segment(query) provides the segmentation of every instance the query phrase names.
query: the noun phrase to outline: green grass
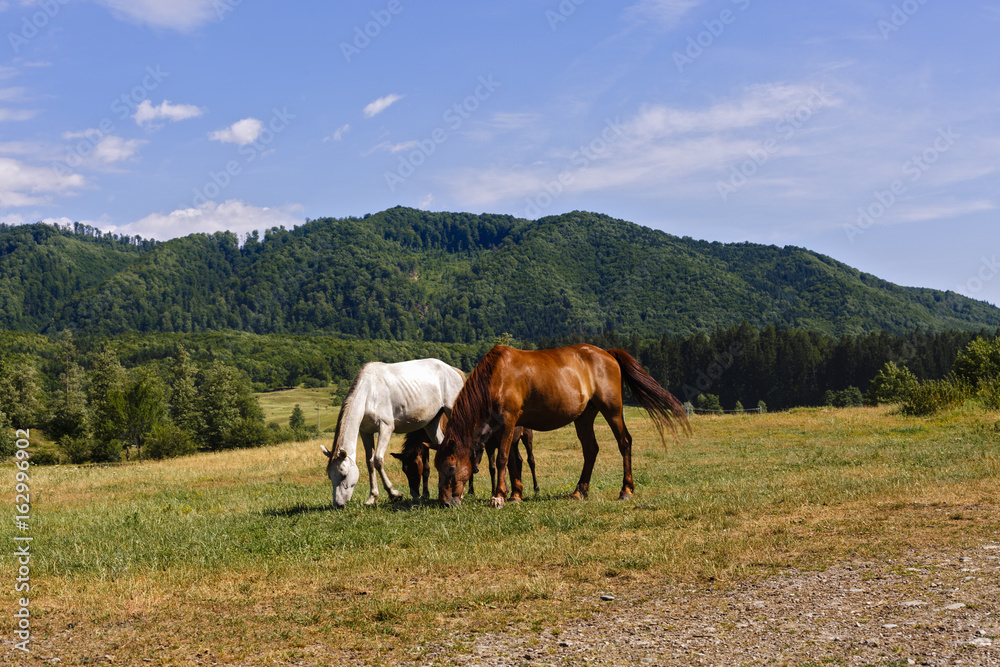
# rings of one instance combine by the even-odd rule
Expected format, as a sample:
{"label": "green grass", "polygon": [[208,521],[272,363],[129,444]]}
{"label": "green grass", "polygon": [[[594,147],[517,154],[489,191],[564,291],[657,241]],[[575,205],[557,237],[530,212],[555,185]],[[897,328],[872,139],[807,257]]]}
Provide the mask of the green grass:
{"label": "green grass", "polygon": [[[328,647],[347,653],[347,662],[400,660],[410,648],[452,631],[468,642],[473,633],[503,626],[558,628],[560,618],[591,613],[599,591],[637,600],[675,582],[724,585],[791,566],[817,568],[846,557],[890,554],[919,544],[968,542],[997,532],[996,511],[965,514],[965,506],[995,507],[1000,480],[994,415],[962,410],[923,420],[868,408],[694,419],[694,435],[664,449],[645,414],[629,409],[626,418],[635,440],[636,498],[618,503],[622,462],[603,421],[597,437],[602,444],[588,502],[570,501],[582,460],[572,428],[536,435],[535,453],[542,492],[523,503],[492,511],[482,494],[456,510],[407,502],[363,507],[368,491],[365,473],[345,511],[329,511],[331,493],[317,441],[106,468],[32,468],[32,628],[65,666],[111,653],[121,660],[184,664],[204,650],[224,662],[322,661]],[[406,486],[394,459],[388,469],[397,486]],[[12,558],[4,560],[3,578],[13,580]],[[306,406],[301,392],[287,402]],[[15,471],[6,465],[0,472],[12,479]],[[0,534],[8,542],[9,521]],[[0,624],[7,633],[10,614]]]}
{"label": "green grass", "polygon": [[339,405],[333,405],[331,399],[337,387],[306,388],[299,387],[292,389],[254,394],[265,414],[265,422],[278,424],[284,427],[288,427],[290,417],[296,404],[302,409],[307,428],[319,425],[321,432],[333,432],[339,412]]}

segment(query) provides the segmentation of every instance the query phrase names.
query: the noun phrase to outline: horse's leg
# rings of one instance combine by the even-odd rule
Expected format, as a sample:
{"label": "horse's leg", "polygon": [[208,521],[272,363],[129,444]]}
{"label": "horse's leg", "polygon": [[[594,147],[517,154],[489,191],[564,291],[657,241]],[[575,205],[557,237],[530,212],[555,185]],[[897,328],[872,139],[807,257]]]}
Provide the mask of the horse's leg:
{"label": "horse's leg", "polygon": [[530,430],[523,433],[521,440],[524,444],[527,459],[531,472],[532,476],[534,493],[537,495],[539,492],[539,488],[536,475],[535,462],[533,451],[533,437]]}
{"label": "horse's leg", "polygon": [[[494,493],[490,503],[492,507],[502,507],[505,503],[507,491],[506,484],[506,470],[509,454],[513,439],[514,431],[513,425],[504,427],[499,433],[500,437],[500,442],[496,456],[496,463],[497,481],[494,488]],[[497,430],[493,432],[497,435]]]}
{"label": "horse's leg", "polygon": [[514,440],[511,447],[512,451],[512,455],[508,458],[507,468],[510,478],[511,491],[509,501],[512,502],[522,502],[523,498],[523,487],[521,478],[523,463],[518,442]]}
{"label": "horse's leg", "polygon": [[422,475],[423,491],[422,500],[429,500],[429,488],[428,486],[430,470],[429,455],[429,448],[425,446],[421,447],[420,455],[422,462]]}
{"label": "horse's leg", "polygon": [[377,500],[379,493],[374,464],[374,458],[375,442],[373,433],[362,432],[360,435],[365,451],[365,458],[369,474],[370,486],[370,493],[364,504],[367,505],[373,505]]}
{"label": "horse's leg", "polygon": [[[394,488],[384,468],[383,462],[393,431],[393,424],[391,423],[382,423],[380,426],[377,445],[373,459],[374,468],[378,473],[387,492],[391,500],[397,500],[402,498],[402,494]],[[373,479],[372,485],[374,489],[375,483]]]}
{"label": "horse's leg", "polygon": [[631,461],[632,438],[624,422],[621,406],[609,406],[601,411],[609,424],[616,439],[622,456],[623,468],[623,485],[619,496],[619,500],[630,500],[634,493],[634,485]]}
{"label": "horse's leg", "polygon": [[491,497],[496,494],[497,474],[496,460],[497,444],[491,438],[484,446],[488,459],[488,463],[491,480]]}
{"label": "horse's leg", "polygon": [[588,496],[589,485],[599,448],[593,427],[598,410],[590,406],[575,421],[576,432],[582,448],[584,459],[584,463],[577,489],[570,496],[576,499],[583,499]]}

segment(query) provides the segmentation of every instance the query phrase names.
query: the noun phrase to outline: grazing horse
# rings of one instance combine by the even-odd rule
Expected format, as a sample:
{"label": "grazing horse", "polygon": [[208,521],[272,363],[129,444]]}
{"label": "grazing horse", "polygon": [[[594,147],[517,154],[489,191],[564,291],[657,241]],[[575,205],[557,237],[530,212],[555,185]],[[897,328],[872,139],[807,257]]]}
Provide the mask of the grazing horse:
{"label": "grazing horse", "polygon": [[[632,356],[622,350],[605,351],[592,345],[579,344],[550,350],[524,351],[498,345],[489,351],[469,376],[455,403],[444,432],[444,439],[435,456],[435,465],[438,470],[440,499],[447,506],[460,505],[466,483],[472,471],[472,456],[482,444],[484,432],[501,439],[495,465],[501,470],[506,465],[516,425],[547,432],[574,422],[583,451],[584,466],[573,498],[586,498],[598,448],[592,424],[599,412],[611,426],[622,457],[624,473],[620,499],[630,499],[634,492],[631,464],[632,439],[623,421],[622,383],[628,386],[635,401],[649,413],[663,440],[663,427],[668,426],[678,442],[675,422],[679,422],[686,431],[690,430],[684,409],[675,397],[658,385]],[[501,475],[491,500],[493,507],[502,507],[506,497],[505,477]]]}
{"label": "grazing horse", "polygon": [[[436,449],[437,445],[429,442],[424,432],[418,430],[406,435],[401,453],[390,453],[400,461],[414,500],[429,498],[429,449]],[[516,427],[512,447],[512,454],[508,460],[508,468],[511,478],[511,503],[521,499],[523,491],[521,480],[522,462],[518,445],[519,441],[524,443],[528,463],[532,474],[534,493],[539,493],[532,445],[533,441],[533,431],[521,427]],[[499,442],[499,438],[489,438],[484,448],[480,450],[469,479],[469,494],[474,495],[473,481],[484,451],[487,453],[491,478],[491,494],[496,490],[496,469],[495,457]]]}
{"label": "grazing horse", "polygon": [[419,359],[393,364],[374,362],[365,364],[354,379],[342,404],[336,427],[332,452],[321,446],[328,459],[327,474],[333,484],[333,505],[342,509],[351,498],[360,475],[356,461],[357,441],[359,434],[364,445],[370,480],[370,494],[365,504],[374,504],[379,494],[376,472],[380,476],[386,491],[393,500],[403,495],[395,490],[383,467],[383,459],[393,433],[408,433],[423,429],[430,440],[439,443],[444,433],[440,423],[442,415],[448,415],[464,381],[464,372],[436,359]]}

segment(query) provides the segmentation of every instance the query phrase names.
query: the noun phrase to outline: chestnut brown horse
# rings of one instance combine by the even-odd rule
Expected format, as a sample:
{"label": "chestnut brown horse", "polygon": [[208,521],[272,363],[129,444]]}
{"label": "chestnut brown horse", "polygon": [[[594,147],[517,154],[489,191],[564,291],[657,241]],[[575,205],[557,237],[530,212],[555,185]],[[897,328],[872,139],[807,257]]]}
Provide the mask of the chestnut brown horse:
{"label": "chestnut brown horse", "polygon": [[[407,433],[401,453],[389,453],[400,461],[414,500],[429,498],[429,450],[438,448],[426,435],[424,431],[419,430]],[[519,441],[524,443],[527,460],[532,474],[533,488],[536,495],[539,491],[533,448],[533,430],[516,426],[507,468],[511,478],[511,502],[521,501],[523,494],[523,488],[521,477],[523,462],[518,445]],[[484,451],[487,455],[491,479],[491,496],[496,489],[496,452],[500,444],[499,437],[490,437],[484,448],[479,450],[477,459],[473,463],[473,471],[469,479],[469,495],[475,495],[473,483]],[[441,423],[446,424],[446,416]]]}
{"label": "chestnut brown horse", "polygon": [[[676,423],[690,430],[684,409],[674,396],[664,389],[624,350],[603,350],[591,345],[579,344],[550,350],[524,351],[498,345],[489,351],[468,377],[454,404],[442,443],[435,456],[435,466],[438,470],[440,499],[447,506],[460,505],[466,482],[472,474],[474,457],[488,436],[501,439],[495,464],[500,471],[506,466],[516,425],[547,432],[573,422],[583,451],[584,465],[573,498],[586,498],[599,446],[592,428],[598,412],[607,420],[618,444],[623,463],[623,481],[619,499],[630,499],[634,492],[631,459],[632,439],[623,420],[623,383],[629,387],[634,400],[650,414],[662,438],[665,425],[677,440]],[[504,506],[507,491],[505,477],[501,475],[491,500],[493,507]]]}

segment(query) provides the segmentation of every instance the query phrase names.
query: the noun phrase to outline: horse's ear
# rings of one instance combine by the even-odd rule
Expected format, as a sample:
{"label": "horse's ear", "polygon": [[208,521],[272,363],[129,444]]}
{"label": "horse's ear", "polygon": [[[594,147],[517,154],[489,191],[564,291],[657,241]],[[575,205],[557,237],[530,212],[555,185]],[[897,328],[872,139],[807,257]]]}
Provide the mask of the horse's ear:
{"label": "horse's ear", "polygon": [[403,460],[403,456],[402,453],[390,452],[391,456],[400,460]]}
{"label": "horse's ear", "polygon": [[426,441],[422,444],[424,444],[430,449],[434,450],[438,450],[441,446],[437,443],[435,442],[431,441]]}
{"label": "horse's ear", "polygon": [[327,458],[332,458],[333,455],[331,451],[327,450],[325,446],[321,444],[321,449],[325,456],[329,457]]}

